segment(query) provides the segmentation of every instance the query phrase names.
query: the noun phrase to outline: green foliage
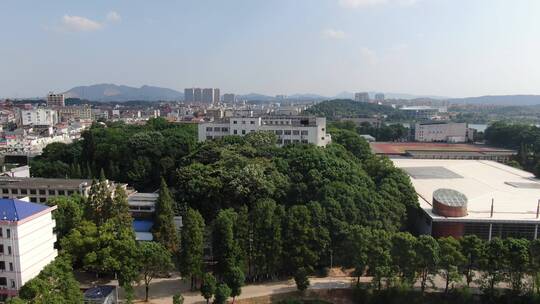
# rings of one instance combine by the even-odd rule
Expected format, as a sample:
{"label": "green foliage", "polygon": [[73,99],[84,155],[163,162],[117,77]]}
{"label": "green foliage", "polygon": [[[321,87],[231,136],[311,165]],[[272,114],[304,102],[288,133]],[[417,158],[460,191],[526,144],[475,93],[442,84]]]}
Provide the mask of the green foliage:
{"label": "green foliage", "polygon": [[50,206],[57,206],[57,209],[53,212],[53,216],[55,220],[56,225],[54,230],[59,240],[69,233],[71,230],[80,225],[83,217],[83,208],[85,201],[82,197],[78,196],[73,196],[71,197],[56,197],[51,199],[46,203]]}
{"label": "green foliage", "polygon": [[212,298],[216,291],[216,287],[217,283],[215,278],[212,274],[208,273],[204,273],[202,277],[202,282],[200,288],[201,295],[206,299],[207,303],[208,303],[211,298]]}
{"label": "green foliage", "polygon": [[244,284],[245,279],[244,274],[240,268],[238,267],[234,267],[228,271],[225,275],[225,280],[224,280],[227,285],[231,290],[231,294],[229,295],[233,297],[233,299],[237,296],[241,294],[241,289]]}
{"label": "green foliage", "polygon": [[417,239],[409,233],[401,232],[393,235],[391,241],[392,244],[391,251],[393,262],[396,268],[395,270],[400,276],[403,282],[412,286],[416,280],[416,265],[418,261],[417,256],[417,248],[418,246]]}
{"label": "green foliage", "polygon": [[234,226],[237,216],[236,212],[230,209],[227,209],[220,211],[214,222],[212,237],[213,251],[214,259],[216,263],[215,268],[216,273],[221,277],[223,277],[236,266],[238,265],[239,259],[239,247],[234,235]]}
{"label": "green foliage", "polygon": [[438,270],[440,249],[438,242],[431,236],[425,235],[421,235],[418,239],[416,243],[416,264],[418,276],[420,277],[421,291],[424,292],[427,283],[430,279]]}
{"label": "green foliage", "polygon": [[181,294],[177,294],[173,296],[173,304],[183,304],[184,302],[184,298]]}
{"label": "green foliage", "polygon": [[214,304],[225,304],[227,301],[231,294],[231,290],[226,284],[222,283],[217,285],[214,297]]}
{"label": "green foliage", "polygon": [[284,220],[284,236],[283,251],[287,253],[288,258],[284,262],[283,266],[290,272],[294,273],[301,268],[308,270],[312,270],[318,259],[318,253],[314,244],[318,241],[318,237],[314,228],[309,210],[306,206],[297,205],[288,209],[287,215]]}
{"label": "green foliage", "polygon": [[298,269],[297,269],[294,275],[295,284],[296,284],[298,290],[303,292],[304,291],[308,288],[310,284],[306,269],[302,267]]}
{"label": "green foliage", "polygon": [[463,255],[461,245],[456,239],[450,237],[438,239],[440,250],[440,260],[439,267],[441,270],[441,275],[445,281],[445,293],[448,293],[450,285],[455,282],[459,282],[461,279],[461,275],[459,271],[463,267],[466,262],[466,257]]}
{"label": "green foliage", "polygon": [[50,304],[48,303],[69,304],[82,303],[83,299],[79,284],[75,279],[73,275],[73,271],[69,261],[63,257],[59,256],[42,270],[39,275],[26,283],[19,292],[19,296],[23,303],[26,302],[38,304]]}
{"label": "green foliage", "polygon": [[462,252],[466,260],[464,266],[463,271],[466,279],[467,287],[469,287],[471,283],[474,279],[474,271],[479,269],[480,261],[482,259],[484,251],[484,242],[479,238],[475,235],[467,235],[460,239],[459,241],[461,245]]}
{"label": "green foliage", "polygon": [[139,259],[141,271],[145,286],[145,301],[148,301],[149,291],[149,286],[153,278],[161,274],[167,273],[173,266],[171,255],[167,248],[156,242],[141,242],[139,245]]}
{"label": "green foliage", "polygon": [[258,201],[255,205],[250,215],[250,218],[253,229],[253,234],[252,251],[254,272],[255,277],[264,278],[268,278],[276,274],[280,269],[282,249],[282,229],[281,225],[282,219],[282,209],[272,200],[268,199]]}
{"label": "green foliage", "polygon": [[162,177],[161,182],[159,196],[155,206],[154,220],[153,233],[155,240],[161,244],[173,254],[177,254],[180,246],[180,240],[174,221],[174,209],[175,205],[165,180]]}
{"label": "green foliage", "polygon": [[181,232],[181,242],[182,244],[180,252],[180,265],[181,271],[184,276],[192,276],[191,284],[191,288],[194,289],[194,277],[202,274],[203,266],[204,241],[205,225],[204,221],[199,212],[193,209],[189,208],[183,218],[183,226]]}
{"label": "green foliage", "polygon": [[387,115],[394,119],[398,119],[403,116],[401,115],[400,111],[388,106],[354,101],[349,99],[340,99],[336,100],[330,100],[319,103],[308,109],[306,112],[314,115],[326,117],[331,120],[337,119],[343,117],[354,117],[358,116],[363,117],[369,117],[375,115]]}

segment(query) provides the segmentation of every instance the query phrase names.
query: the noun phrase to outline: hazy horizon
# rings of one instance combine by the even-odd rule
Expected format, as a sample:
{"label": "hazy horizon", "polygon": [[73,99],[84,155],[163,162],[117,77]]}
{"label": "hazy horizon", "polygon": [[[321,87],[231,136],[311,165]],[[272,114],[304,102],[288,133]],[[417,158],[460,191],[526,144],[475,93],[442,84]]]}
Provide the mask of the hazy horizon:
{"label": "hazy horizon", "polygon": [[149,85],[169,88],[181,91],[186,87],[219,87],[222,91],[243,94],[254,92],[267,95],[309,93],[332,97],[342,92],[371,91],[452,97],[517,94],[540,94],[540,59],[537,55],[540,50],[540,2],[532,0],[507,1],[499,0],[279,0],[272,1],[244,0],[218,1],[202,0],[154,2],[138,0],[75,2],[63,0],[59,1],[5,1],[0,4],[0,26],[6,30],[0,31],[1,46],[0,51],[0,96],[16,98],[44,96],[48,91],[65,91],[77,86],[104,83],[133,86]]}

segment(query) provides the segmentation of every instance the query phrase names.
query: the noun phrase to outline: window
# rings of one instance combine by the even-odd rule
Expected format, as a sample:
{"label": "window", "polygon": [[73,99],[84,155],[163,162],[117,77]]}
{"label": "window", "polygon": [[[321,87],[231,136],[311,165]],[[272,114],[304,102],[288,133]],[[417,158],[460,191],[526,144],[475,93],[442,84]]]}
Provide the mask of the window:
{"label": "window", "polygon": [[279,138],[277,140],[277,144],[283,144],[283,139]]}
{"label": "window", "polygon": [[74,191],[70,190],[68,190],[67,193],[68,197],[69,196],[73,195]]}
{"label": "window", "polygon": [[7,286],[7,279],[4,277],[0,277],[0,285],[3,286]]}
{"label": "window", "polygon": [[0,244],[0,254],[3,254],[4,252],[4,245],[2,244]]}
{"label": "window", "polygon": [[233,130],[233,134],[236,135],[238,134],[238,131],[237,130]]}
{"label": "window", "polygon": [[13,271],[14,270],[13,265],[13,263],[11,262],[9,262],[9,271]]}
{"label": "window", "polygon": [[255,123],[255,121],[250,121],[250,124],[254,125]]}
{"label": "window", "polygon": [[41,203],[45,203],[46,202],[46,198],[40,198],[39,201]]}
{"label": "window", "polygon": [[50,190],[48,191],[49,195],[55,195],[55,193],[56,195],[55,190]]}
{"label": "window", "polygon": [[4,229],[0,228],[0,237],[3,237],[3,230]]}
{"label": "window", "polygon": [[300,131],[298,130],[293,130],[293,135],[299,135],[300,133]]}
{"label": "window", "polygon": [[11,231],[8,227],[8,229],[6,229],[6,236],[7,238],[11,238]]}
{"label": "window", "polygon": [[214,131],[216,132],[220,132],[221,130],[221,128],[219,127],[214,127]]}
{"label": "window", "polygon": [[4,261],[0,261],[0,270],[2,270],[2,271],[6,269],[5,264],[5,262]]}
{"label": "window", "polygon": [[11,288],[16,288],[15,281],[14,280],[10,280],[11,284]]}
{"label": "window", "polygon": [[33,195],[31,194],[35,195],[36,193],[36,189],[30,189],[30,194]]}
{"label": "window", "polygon": [[228,132],[229,130],[229,128],[228,127],[225,127],[221,128],[221,131],[224,132]]}
{"label": "window", "polygon": [[293,142],[294,143],[299,143],[300,141],[298,139],[294,139]]}
{"label": "window", "polygon": [[302,130],[301,133],[301,135],[306,136],[308,135],[308,131],[306,130]]}
{"label": "window", "polygon": [[277,135],[282,135],[283,134],[283,130],[276,130],[275,133]]}
{"label": "window", "polygon": [[27,189],[22,189],[20,190],[21,194],[27,194],[28,193]]}
{"label": "window", "polygon": [[5,188],[3,190],[2,188],[2,193],[7,194],[9,193],[9,190]]}
{"label": "window", "polygon": [[45,195],[46,194],[46,190],[40,189],[39,192],[40,195]]}
{"label": "window", "polygon": [[212,131],[212,127],[207,127],[206,130],[207,132],[211,132]]}
{"label": "window", "polygon": [[303,144],[307,144],[308,142],[308,140],[303,139],[301,141]]}
{"label": "window", "polygon": [[285,139],[284,142],[284,144],[290,144],[291,142],[291,140],[289,139]]}
{"label": "window", "polygon": [[11,246],[9,246],[7,247],[8,251],[8,255],[11,255],[12,253]]}
{"label": "window", "polygon": [[242,130],[242,134],[245,135],[246,134],[246,130]]}
{"label": "window", "polygon": [[11,192],[12,190],[12,194],[18,194],[18,189],[12,189]]}
{"label": "window", "polygon": [[250,130],[250,134],[251,133],[255,132],[255,130]]}
{"label": "window", "polygon": [[325,140],[325,137],[321,137],[321,140]]}
{"label": "window", "polygon": [[233,124],[237,124],[237,121],[235,120],[234,119]]}
{"label": "window", "polygon": [[58,190],[58,195],[62,195],[61,196],[65,195],[65,191],[63,190]]}
{"label": "window", "polygon": [[246,121],[242,121],[242,124],[246,124]]}
{"label": "window", "polygon": [[284,133],[286,135],[291,135],[291,131],[289,130],[285,130]]}

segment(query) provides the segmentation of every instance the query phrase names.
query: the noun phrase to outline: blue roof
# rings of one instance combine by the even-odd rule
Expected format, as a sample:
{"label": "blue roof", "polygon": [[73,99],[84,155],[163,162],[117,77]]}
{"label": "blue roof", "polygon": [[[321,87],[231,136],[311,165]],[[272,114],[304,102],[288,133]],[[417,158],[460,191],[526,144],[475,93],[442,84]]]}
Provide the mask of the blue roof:
{"label": "blue roof", "polygon": [[15,221],[19,221],[38,213],[49,208],[48,206],[35,203],[28,202],[16,199],[0,199],[0,220]]}
{"label": "blue roof", "polygon": [[154,223],[150,220],[134,220],[132,225],[135,232],[150,232]]}

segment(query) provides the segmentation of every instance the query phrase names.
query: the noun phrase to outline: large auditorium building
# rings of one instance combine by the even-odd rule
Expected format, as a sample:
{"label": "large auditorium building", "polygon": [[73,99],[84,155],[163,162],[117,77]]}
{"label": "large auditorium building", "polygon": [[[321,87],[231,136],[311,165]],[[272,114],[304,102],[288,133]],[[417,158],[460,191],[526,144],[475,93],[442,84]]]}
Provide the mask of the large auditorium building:
{"label": "large auditorium building", "polygon": [[441,160],[397,158],[392,160],[396,166],[407,172],[417,193],[423,213],[418,220],[418,226],[419,232],[439,237],[449,236],[460,237],[465,235],[474,234],[484,239],[515,237],[534,239],[538,238],[540,219],[540,180],[536,179],[533,174],[496,162],[484,160]]}

